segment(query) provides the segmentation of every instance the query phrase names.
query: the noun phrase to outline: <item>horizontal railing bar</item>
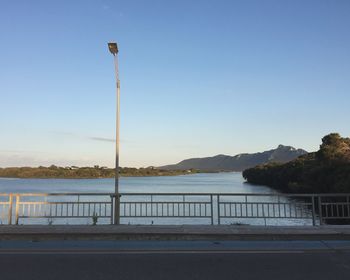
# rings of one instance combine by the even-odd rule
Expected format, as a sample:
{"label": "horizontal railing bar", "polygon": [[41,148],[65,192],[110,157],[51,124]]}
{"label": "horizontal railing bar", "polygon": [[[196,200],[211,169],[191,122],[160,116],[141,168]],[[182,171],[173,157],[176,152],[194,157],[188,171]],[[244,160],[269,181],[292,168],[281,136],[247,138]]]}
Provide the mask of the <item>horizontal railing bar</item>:
{"label": "horizontal railing bar", "polygon": [[[258,204],[263,205],[261,204],[268,205],[266,204],[273,205],[304,205],[302,206],[312,205],[312,203],[294,202],[248,202],[230,201],[231,202],[225,201],[227,202],[220,201],[219,204],[221,205],[226,204],[230,205],[238,204],[246,205],[245,204],[251,205],[250,204],[254,205]],[[322,205],[324,205],[323,202]]]}
{"label": "horizontal railing bar", "polygon": [[98,202],[94,201],[88,202],[67,202],[63,201],[61,202],[57,201],[51,202],[39,201],[35,202],[31,201],[21,201],[17,204],[22,205],[47,205],[64,204],[73,205],[90,204],[97,204],[110,205],[113,204],[109,201],[103,202]]}
{"label": "horizontal railing bar", "polygon": [[[94,217],[91,215],[92,216],[85,215],[87,216],[65,216],[67,215],[59,216],[36,216],[38,215],[34,216],[27,216],[27,215],[25,216],[19,215],[19,218],[86,218],[88,219]],[[101,216],[97,215],[98,218],[110,218],[110,216],[104,216],[106,215]]]}
{"label": "horizontal railing bar", "polygon": [[[227,196],[265,196],[286,197],[291,197],[289,196],[298,197],[305,197],[326,196],[344,196],[342,197],[350,196],[350,193],[338,194],[307,194],[284,194],[278,193],[280,194],[272,193],[254,193],[256,194],[248,193],[120,193],[121,196],[126,195],[130,196],[133,195],[133,196],[144,195],[160,196],[172,195],[176,196],[177,195],[200,196],[212,195]],[[113,195],[115,194],[110,194]]]}
{"label": "horizontal railing bar", "polygon": [[[260,196],[281,197],[350,197],[350,193],[326,193],[304,194],[296,194],[268,193],[254,193],[256,194],[248,193],[119,193],[120,196],[178,196],[182,195],[189,196],[208,196],[212,195],[227,196]],[[11,194],[15,195],[26,196],[86,196],[115,196],[115,193],[8,193],[4,193],[3,196],[7,196]]]}
{"label": "horizontal railing bar", "polygon": [[298,217],[293,216],[289,217],[290,216],[280,216],[282,217],[275,216],[227,216],[221,215],[220,218],[231,218],[235,219],[240,218],[245,219],[256,218],[265,219],[263,218],[270,219],[312,219],[312,216],[301,216],[303,217],[296,216]]}
{"label": "horizontal railing bar", "polygon": [[329,219],[350,219],[350,216],[322,216],[322,218]]}
{"label": "horizontal railing bar", "polygon": [[[72,205],[87,204],[106,204],[111,205],[112,203],[107,201],[105,202],[97,202],[95,201],[85,202],[79,201],[81,202],[71,202],[61,201],[63,202],[57,201],[21,201],[17,204],[22,205],[39,205],[66,204]],[[119,203],[122,204],[192,204],[211,205],[211,203],[210,202],[196,201],[185,201],[187,202],[179,201],[123,201]]]}
{"label": "horizontal railing bar", "polygon": [[18,195],[22,197],[23,196],[109,196],[116,195],[113,193],[10,193],[14,195],[14,196]]}
{"label": "horizontal railing bar", "polygon": [[209,219],[212,217],[210,216],[153,216],[139,216],[141,215],[135,216],[136,215],[130,216],[125,215],[127,216],[122,215],[120,218],[164,218],[188,218],[205,219]]}
{"label": "horizontal railing bar", "polygon": [[322,205],[327,206],[331,205],[338,206],[336,205],[341,205],[345,206],[350,205],[350,202],[322,202]]}
{"label": "horizontal railing bar", "polygon": [[121,201],[120,204],[200,204],[205,205],[203,204],[210,205],[212,204],[210,202],[194,201],[185,201],[187,202],[181,201]]}

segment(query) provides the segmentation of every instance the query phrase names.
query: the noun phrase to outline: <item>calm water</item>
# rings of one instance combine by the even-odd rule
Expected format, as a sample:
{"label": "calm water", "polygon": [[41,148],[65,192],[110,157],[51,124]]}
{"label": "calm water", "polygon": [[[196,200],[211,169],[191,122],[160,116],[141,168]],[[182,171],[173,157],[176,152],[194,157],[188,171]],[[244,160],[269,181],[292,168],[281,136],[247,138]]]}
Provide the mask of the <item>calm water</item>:
{"label": "calm water", "polygon": [[[232,193],[257,193],[255,192],[271,193],[275,191],[268,187],[252,185],[245,183],[241,173],[234,172],[228,173],[218,173],[198,174],[178,176],[148,177],[124,177],[120,178],[120,192],[195,192]],[[20,193],[41,192],[45,193],[52,192],[114,192],[114,179],[14,179],[0,178],[0,192],[16,192]]]}
{"label": "calm water", "polygon": [[[124,177],[120,179],[120,193],[127,193],[204,193],[277,193],[272,189],[265,186],[252,185],[244,181],[241,173],[234,172],[228,173],[216,173],[185,175],[181,176],[147,177]],[[0,193],[46,193],[69,192],[98,192],[105,193],[114,192],[114,179],[16,179],[0,178]],[[231,223],[283,225],[310,224],[311,220],[275,219],[236,219],[222,220],[222,223],[230,224]],[[164,218],[160,219],[137,219],[125,218],[120,222],[125,223],[140,224],[142,223],[147,224],[151,223],[158,224],[194,224],[203,222],[195,219],[177,219],[173,218],[169,219]],[[57,219],[52,222],[57,223],[71,223],[71,221],[61,220]],[[29,223],[47,223],[47,220],[41,221],[36,220]],[[91,219],[84,221],[78,220],[79,223],[91,223]],[[274,197],[267,197],[268,201],[276,201]],[[109,223],[109,220],[105,220],[101,223]],[[283,198],[287,203],[290,198]],[[253,201],[262,198],[252,198]],[[208,219],[205,223],[211,223]]]}

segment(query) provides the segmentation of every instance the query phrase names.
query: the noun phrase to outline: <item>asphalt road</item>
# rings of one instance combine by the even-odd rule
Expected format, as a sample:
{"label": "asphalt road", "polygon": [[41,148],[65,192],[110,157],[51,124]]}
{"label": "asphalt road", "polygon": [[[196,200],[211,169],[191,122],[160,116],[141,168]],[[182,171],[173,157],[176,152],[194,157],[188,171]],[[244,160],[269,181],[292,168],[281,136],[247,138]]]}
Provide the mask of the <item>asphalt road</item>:
{"label": "asphalt road", "polygon": [[198,279],[202,280],[209,279],[297,279],[350,279],[350,241],[289,241],[285,242],[281,241],[255,242],[243,241],[207,242],[203,241],[161,242],[114,241],[100,242],[80,241],[54,242],[0,241],[0,280],[17,279],[33,279],[37,280],[46,279],[83,279],[88,280],[95,279],[150,279],[154,280],[159,279]]}

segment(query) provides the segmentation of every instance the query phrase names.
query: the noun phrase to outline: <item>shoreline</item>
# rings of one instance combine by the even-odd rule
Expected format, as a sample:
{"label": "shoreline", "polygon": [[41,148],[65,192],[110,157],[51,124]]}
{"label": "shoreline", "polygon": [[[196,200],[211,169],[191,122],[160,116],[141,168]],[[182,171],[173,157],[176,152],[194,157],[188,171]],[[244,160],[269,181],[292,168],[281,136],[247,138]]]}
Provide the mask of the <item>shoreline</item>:
{"label": "shoreline", "polygon": [[[114,179],[116,177],[1,177],[0,175],[0,180],[17,180],[34,179],[45,180],[49,179],[56,180],[90,180],[110,179]],[[156,174],[148,175],[120,175],[119,178],[140,178],[159,177],[168,177],[185,176],[199,174],[203,174],[224,173],[243,173],[239,171],[230,171],[206,172],[202,171],[204,172],[185,173],[181,174],[174,174],[154,175]]]}
{"label": "shoreline", "polygon": [[[116,172],[114,168],[101,167],[97,165],[93,167],[59,167],[54,165],[49,167],[16,167],[0,168],[0,178],[25,179],[102,179],[115,178]],[[204,173],[204,171],[194,169],[182,170],[173,170],[159,169],[154,167],[142,168],[121,167],[119,170],[119,177],[152,177],[186,175],[200,173]]]}

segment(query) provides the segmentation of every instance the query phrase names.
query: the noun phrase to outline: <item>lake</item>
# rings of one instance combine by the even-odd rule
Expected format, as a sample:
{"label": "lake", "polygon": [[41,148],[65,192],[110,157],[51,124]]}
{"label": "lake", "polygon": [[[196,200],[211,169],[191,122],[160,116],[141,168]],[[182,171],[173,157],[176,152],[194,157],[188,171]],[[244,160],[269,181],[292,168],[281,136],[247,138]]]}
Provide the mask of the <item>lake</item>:
{"label": "lake", "polygon": [[[225,173],[204,173],[187,175],[173,176],[145,177],[124,177],[120,178],[120,192],[190,192],[197,193],[201,192],[224,193],[271,193],[276,192],[269,187],[252,185],[245,182],[240,172],[229,172]],[[103,193],[114,192],[114,179],[22,179],[0,178],[0,192],[25,193],[71,192],[101,192]]]}
{"label": "lake", "polygon": [[[251,185],[245,182],[240,172],[229,172],[225,173],[206,173],[175,176],[147,177],[124,177],[120,178],[120,192],[123,193],[263,193],[268,194],[277,193],[276,191],[266,186]],[[0,178],[0,193],[64,193],[68,192],[81,193],[87,192],[110,193],[114,192],[114,179],[22,179]],[[231,224],[229,223],[284,225],[291,225],[310,224],[311,220],[297,219],[236,219],[223,219],[222,223]],[[139,219],[123,218],[122,223],[170,224],[199,223],[203,223],[195,219],[145,219]],[[274,202],[275,198],[270,196],[269,201]],[[289,202],[290,198],[283,198],[284,202]],[[209,223],[211,221],[205,221],[204,223]],[[108,223],[108,219],[103,222]],[[261,198],[252,198],[256,200]],[[302,211],[308,211],[307,208]]]}

